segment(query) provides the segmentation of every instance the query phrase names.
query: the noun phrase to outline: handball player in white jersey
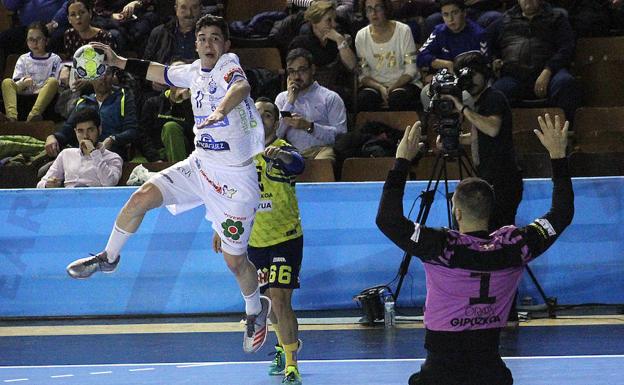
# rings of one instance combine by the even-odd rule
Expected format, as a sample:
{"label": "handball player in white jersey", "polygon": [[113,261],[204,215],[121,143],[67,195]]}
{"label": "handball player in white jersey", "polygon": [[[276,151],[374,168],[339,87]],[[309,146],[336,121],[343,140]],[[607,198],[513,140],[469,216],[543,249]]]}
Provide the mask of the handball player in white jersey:
{"label": "handball player in white jersey", "polygon": [[203,204],[206,210],[206,219],[212,222],[213,229],[221,236],[224,259],[236,278],[244,298],[247,322],[243,345],[245,352],[256,352],[266,341],[267,327],[266,319],[272,305],[267,297],[260,296],[255,266],[248,260],[246,251],[256,209],[259,202],[260,193],[253,157],[264,150],[262,121],[249,94],[250,86],[236,56],[227,52],[230,46],[228,25],[221,17],[206,15],[196,23],[196,49],[200,58],[191,64],[169,67],[154,62],[120,57],[108,46],[93,42],[93,46],[104,51],[106,55],[106,64],[123,69],[138,77],[178,87],[190,89],[195,121],[195,149],[188,158],[155,175],[134,193],[119,213],[104,251],[93,256],[76,260],[66,268],[72,278],[87,278],[97,271],[110,272],[115,271],[120,259],[120,251],[128,239],[138,228],[147,211],[165,205],[174,215]]}

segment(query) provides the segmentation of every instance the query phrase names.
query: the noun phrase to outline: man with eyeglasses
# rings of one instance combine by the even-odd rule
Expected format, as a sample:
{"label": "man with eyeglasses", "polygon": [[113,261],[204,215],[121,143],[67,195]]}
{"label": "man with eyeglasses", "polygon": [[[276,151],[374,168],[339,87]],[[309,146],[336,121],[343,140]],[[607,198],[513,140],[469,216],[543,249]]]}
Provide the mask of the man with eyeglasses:
{"label": "man with eyeglasses", "polygon": [[335,162],[335,155],[333,147],[335,139],[338,134],[347,132],[346,119],[346,111],[344,103],[338,94],[318,84],[314,79],[315,70],[311,53],[304,49],[298,48],[290,51],[286,57],[287,69],[287,90],[280,93],[276,98],[275,103],[280,111],[281,118],[277,133],[278,137],[283,138],[296,147],[305,159],[329,159]]}

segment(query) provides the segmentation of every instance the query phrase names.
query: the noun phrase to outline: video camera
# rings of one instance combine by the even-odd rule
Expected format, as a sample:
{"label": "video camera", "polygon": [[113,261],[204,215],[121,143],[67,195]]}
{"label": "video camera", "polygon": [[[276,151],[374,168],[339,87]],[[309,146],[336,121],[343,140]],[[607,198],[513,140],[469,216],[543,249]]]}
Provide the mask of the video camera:
{"label": "video camera", "polygon": [[432,79],[430,87],[431,98],[429,106],[429,110],[430,114],[437,118],[436,131],[441,137],[443,150],[446,152],[453,152],[457,150],[459,146],[459,136],[461,132],[461,124],[459,112],[455,110],[453,101],[440,97],[443,95],[451,95],[461,100],[462,98],[462,91],[471,89],[473,82],[473,73],[470,67],[466,67],[459,70],[459,76],[456,76],[446,68],[441,69],[435,73]]}

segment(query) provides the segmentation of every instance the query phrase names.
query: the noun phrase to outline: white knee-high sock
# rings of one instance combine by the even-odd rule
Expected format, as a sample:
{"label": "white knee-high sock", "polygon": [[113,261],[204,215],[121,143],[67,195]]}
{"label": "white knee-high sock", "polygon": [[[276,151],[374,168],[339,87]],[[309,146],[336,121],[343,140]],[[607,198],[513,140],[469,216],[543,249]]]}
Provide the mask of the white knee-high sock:
{"label": "white knee-high sock", "polygon": [[129,238],[133,233],[128,232],[121,229],[115,224],[110,235],[108,242],[105,248],[109,262],[115,261],[121,250]]}
{"label": "white knee-high sock", "polygon": [[253,293],[247,296],[243,294],[243,297],[245,301],[245,308],[246,314],[251,315],[255,315],[259,314],[262,310],[262,306],[260,301],[260,297],[259,286]]}

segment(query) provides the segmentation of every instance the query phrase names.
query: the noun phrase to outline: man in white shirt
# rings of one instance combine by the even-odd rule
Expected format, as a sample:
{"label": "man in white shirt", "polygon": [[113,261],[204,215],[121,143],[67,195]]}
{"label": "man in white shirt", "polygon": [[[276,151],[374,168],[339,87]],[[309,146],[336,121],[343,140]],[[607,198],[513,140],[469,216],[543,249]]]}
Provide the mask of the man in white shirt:
{"label": "man in white shirt", "polygon": [[310,52],[302,48],[296,48],[289,52],[286,59],[288,77],[287,82],[287,90],[279,94],[274,102],[280,111],[281,117],[277,133],[278,137],[286,140],[298,149],[303,157],[309,159],[328,159],[335,160],[333,145],[338,134],[347,132],[346,117],[346,111],[344,103],[338,94],[318,84],[314,79],[315,69]]}
{"label": "man in white shirt", "polygon": [[85,108],[78,111],[75,115],[75,126],[74,130],[79,144],[79,148],[67,148],[61,151],[43,178],[37,183],[37,188],[72,187],[92,187],[113,186],[117,184],[122,172],[122,160],[119,155],[106,149],[101,142],[97,141],[102,129],[99,113],[91,108]]}
{"label": "man in white shirt", "polygon": [[261,118],[249,94],[250,86],[236,56],[227,52],[230,46],[229,29],[223,18],[208,14],[197,21],[195,32],[199,59],[191,64],[167,67],[159,63],[120,57],[108,45],[92,42],[92,46],[105,52],[107,65],[124,69],[137,77],[191,90],[191,98],[195,123],[195,149],[188,158],[153,176],[132,195],[118,216],[105,249],[94,256],[76,260],[67,267],[68,275],[78,279],[88,278],[97,271],[110,272],[115,270],[120,260],[119,253],[129,238],[139,227],[147,211],[163,206],[176,214],[204,204],[206,212],[205,216],[221,238],[222,252],[227,265],[236,278],[245,301],[246,325],[243,347],[245,352],[252,353],[260,349],[266,340],[267,330],[266,319],[271,310],[271,302],[266,296],[260,296],[256,268],[247,257],[247,246],[260,196],[257,174],[253,160],[254,156],[264,151],[264,131]]}

